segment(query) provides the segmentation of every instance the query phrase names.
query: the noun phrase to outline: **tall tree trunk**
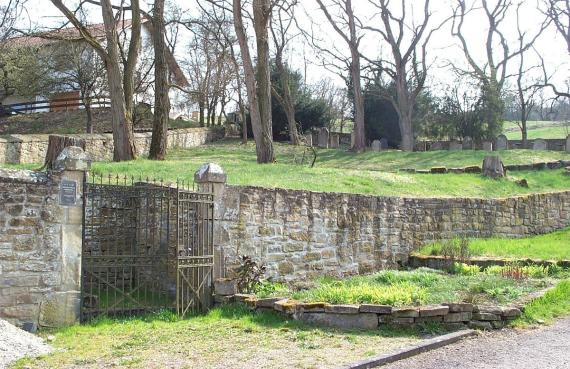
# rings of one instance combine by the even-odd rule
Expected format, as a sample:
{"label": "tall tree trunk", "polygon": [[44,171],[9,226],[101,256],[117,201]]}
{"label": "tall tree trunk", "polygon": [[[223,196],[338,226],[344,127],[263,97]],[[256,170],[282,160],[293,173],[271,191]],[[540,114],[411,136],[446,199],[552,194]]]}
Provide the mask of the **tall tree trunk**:
{"label": "tall tree trunk", "polygon": [[364,114],[364,98],[361,86],[361,75],[360,54],[358,50],[358,38],[356,32],[356,24],[351,0],[346,0],[346,12],[349,20],[350,40],[349,45],[351,53],[351,74],[354,94],[355,114],[355,140],[353,149],[357,151],[363,151],[366,147],[365,123]]}
{"label": "tall tree trunk", "polygon": [[149,159],[160,160],[165,160],[167,149],[168,126],[170,107],[169,92],[168,69],[165,40],[164,7],[165,0],[155,0],[154,4],[153,23],[153,39],[155,59],[154,67],[155,69],[155,97],[152,139],[149,154]]}
{"label": "tall tree trunk", "polygon": [[[245,32],[243,21],[241,5],[241,0],[233,0],[234,25],[241,52],[243,62],[246,87],[249,102],[250,114],[253,132],[256,143],[256,151],[258,163],[269,163],[274,161],[274,156],[272,142],[272,135],[268,135],[264,126],[266,122],[262,120],[261,109],[256,86],[255,70],[254,69]],[[254,8],[257,15],[257,23],[259,23],[259,13],[264,11],[260,4],[260,2],[267,6],[267,0],[254,0]],[[268,63],[263,57],[267,57],[267,49],[265,54],[261,52],[261,58],[257,59],[259,64]],[[268,19],[266,23],[266,36],[267,32]],[[267,44],[267,36],[264,43]],[[264,116],[268,113],[265,110]],[[270,90],[268,98],[270,99]],[[260,26],[257,24],[256,29]]]}
{"label": "tall tree trunk", "polygon": [[410,152],[414,151],[415,144],[414,140],[413,123],[413,105],[409,95],[406,75],[402,73],[396,81],[396,100],[397,104],[396,108],[399,118],[399,123],[401,134],[401,150]]}
{"label": "tall tree trunk", "polygon": [[91,104],[89,100],[84,100],[84,103],[87,121],[86,122],[86,133],[88,134],[92,134],[93,132],[93,116],[92,111]]}
{"label": "tall tree trunk", "polygon": [[297,127],[295,115],[295,107],[290,89],[288,72],[283,63],[282,54],[280,50],[276,54],[276,64],[283,90],[283,96],[277,96],[285,112],[287,118],[289,131],[290,140],[292,145],[300,145],[300,139]]}
{"label": "tall tree trunk", "polygon": [[126,62],[124,66],[123,77],[125,108],[127,116],[132,122],[133,120],[135,85],[135,73],[141,47],[141,21],[139,0],[131,0],[131,33],[127,57]]}
{"label": "tall tree trunk", "polygon": [[108,57],[106,61],[106,70],[107,68],[109,94],[111,102],[111,117],[113,129],[114,153],[114,161],[121,161],[132,160],[136,158],[136,152],[133,134],[131,116],[127,112],[125,102],[125,94],[123,89],[121,72],[119,63],[118,38],[116,26],[112,6],[110,0],[101,0],[102,14],[105,26],[105,32],[107,43],[107,49]]}
{"label": "tall tree trunk", "polygon": [[204,112],[205,108],[205,104],[204,99],[202,94],[200,94],[198,105],[199,105],[199,121],[200,127],[204,127],[205,125],[205,116]]}

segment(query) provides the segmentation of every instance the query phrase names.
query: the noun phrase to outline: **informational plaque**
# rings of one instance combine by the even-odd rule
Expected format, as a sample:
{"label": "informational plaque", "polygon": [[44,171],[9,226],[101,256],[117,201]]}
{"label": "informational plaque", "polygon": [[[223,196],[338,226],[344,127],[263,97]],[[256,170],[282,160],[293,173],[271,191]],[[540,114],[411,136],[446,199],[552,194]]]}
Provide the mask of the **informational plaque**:
{"label": "informational plaque", "polygon": [[60,184],[60,196],[59,204],[65,206],[71,206],[76,205],[77,182],[73,181],[63,180]]}

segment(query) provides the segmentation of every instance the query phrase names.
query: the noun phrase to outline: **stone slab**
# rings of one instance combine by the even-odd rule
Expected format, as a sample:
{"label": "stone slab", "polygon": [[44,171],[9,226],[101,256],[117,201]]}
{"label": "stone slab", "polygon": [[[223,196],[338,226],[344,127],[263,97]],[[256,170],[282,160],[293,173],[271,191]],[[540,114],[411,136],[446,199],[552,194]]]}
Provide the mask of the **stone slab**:
{"label": "stone slab", "polygon": [[419,316],[422,317],[426,317],[443,316],[449,313],[449,306],[439,305],[437,306],[423,306],[419,308]]}
{"label": "stone slab", "polygon": [[313,313],[309,314],[303,314],[300,316],[300,320],[306,323],[335,328],[347,330],[351,330],[355,329],[360,330],[373,330],[378,328],[378,315],[371,313],[349,314],[321,313]]}
{"label": "stone slab", "polygon": [[391,314],[392,310],[392,306],[386,305],[385,305],[364,304],[360,305],[360,312],[366,313],[387,314]]}
{"label": "stone slab", "polygon": [[325,308],[325,313],[347,314],[358,314],[359,312],[359,306],[357,305],[326,305]]}
{"label": "stone slab", "polygon": [[392,316],[395,318],[414,318],[419,317],[419,310],[416,308],[396,308],[392,310]]}
{"label": "stone slab", "polygon": [[467,303],[447,303],[443,305],[445,305],[449,307],[449,311],[450,313],[469,312],[473,312],[473,308],[474,308],[473,304]]}

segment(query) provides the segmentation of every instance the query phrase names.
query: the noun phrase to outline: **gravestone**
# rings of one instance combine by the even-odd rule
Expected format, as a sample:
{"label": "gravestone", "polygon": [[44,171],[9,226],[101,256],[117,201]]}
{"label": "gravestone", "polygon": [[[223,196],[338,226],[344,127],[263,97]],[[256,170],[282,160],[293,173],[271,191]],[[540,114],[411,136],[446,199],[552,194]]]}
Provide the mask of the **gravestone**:
{"label": "gravestone", "polygon": [[312,132],[310,132],[305,134],[305,142],[307,146],[312,147],[313,145],[313,136]]}
{"label": "gravestone", "polygon": [[482,149],[485,151],[493,151],[493,143],[489,141],[484,141],[482,144]]}
{"label": "gravestone", "polygon": [[483,175],[487,177],[494,178],[499,178],[505,176],[505,168],[502,162],[498,156],[485,156],[482,169],[483,171]]}
{"label": "gravestone", "polygon": [[451,141],[450,143],[449,150],[452,151],[461,151],[463,148],[463,144],[457,141]]}
{"label": "gravestone", "polygon": [[371,147],[372,151],[377,151],[377,152],[381,151],[381,144],[380,140],[374,140],[372,143]]}
{"label": "gravestone", "polygon": [[566,139],[566,143],[565,148],[566,146],[566,152],[569,153],[570,153],[570,135],[568,135]]}
{"label": "gravestone", "polygon": [[340,136],[337,134],[332,134],[330,137],[330,147],[333,148],[339,148],[340,146]]}
{"label": "gravestone", "polygon": [[535,139],[533,143],[533,150],[547,150],[548,146],[547,141],[546,141],[542,139]]}
{"label": "gravestone", "polygon": [[463,138],[463,141],[462,146],[463,150],[472,150],[473,148],[473,141],[471,137],[467,136]]}
{"label": "gravestone", "polygon": [[433,142],[430,146],[430,151],[435,151],[444,149],[443,148],[443,146],[441,142],[439,141],[435,141],[437,142]]}
{"label": "gravestone", "polygon": [[318,147],[323,148],[328,148],[329,146],[329,131],[328,129],[323,127],[324,128],[320,128],[318,135]]}
{"label": "gravestone", "polygon": [[497,151],[504,150],[508,150],[508,140],[506,136],[504,135],[498,135],[495,142],[495,150]]}
{"label": "gravestone", "polygon": [[355,132],[352,132],[351,135],[351,141],[350,146],[352,149],[355,145],[356,140],[356,136]]}
{"label": "gravestone", "polygon": [[387,150],[389,148],[388,141],[386,138],[381,138],[380,140],[380,144],[381,150]]}

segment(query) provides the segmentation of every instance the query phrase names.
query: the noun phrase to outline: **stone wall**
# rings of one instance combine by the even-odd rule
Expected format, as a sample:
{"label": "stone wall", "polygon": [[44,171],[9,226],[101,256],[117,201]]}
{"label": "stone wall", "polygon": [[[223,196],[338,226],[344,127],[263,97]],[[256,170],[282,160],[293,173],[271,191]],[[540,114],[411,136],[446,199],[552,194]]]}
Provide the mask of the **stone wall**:
{"label": "stone wall", "polygon": [[[81,199],[83,171],[66,171],[56,173],[45,173],[25,171],[0,170],[0,261],[0,317],[18,325],[26,323],[51,327],[72,324],[78,319],[80,302],[80,278],[82,222],[82,203]],[[68,184],[72,182],[76,183],[75,204],[66,206],[60,205],[60,185],[63,181]],[[67,192],[68,200],[73,200],[73,192]]]}
{"label": "stone wall", "polygon": [[[420,141],[416,143],[415,148],[416,151],[450,150],[454,144],[462,146],[464,142],[458,141],[450,141],[442,140],[440,141]],[[566,144],[566,139],[545,139],[547,146],[547,150],[558,151],[568,151]],[[508,140],[507,149],[511,150],[518,149],[523,149],[522,140]],[[473,142],[473,149],[478,150],[484,150],[484,144],[481,142]],[[527,145],[527,149],[532,149],[535,139],[529,139]]]}
{"label": "stone wall", "polygon": [[478,237],[519,237],[550,232],[570,225],[570,191],[557,193],[539,194],[506,199],[493,199],[393,198],[346,194],[227,186],[216,205],[218,258],[222,265],[222,277],[232,267],[237,254],[252,255],[268,264],[268,275],[281,280],[305,279],[324,275],[340,276],[371,272],[405,262],[410,252],[431,241],[459,236]]}
{"label": "stone wall", "polygon": [[[0,136],[0,163],[17,164],[28,164],[43,163],[48,145],[48,134],[39,134],[37,135],[16,135]],[[169,148],[188,148],[202,145],[224,137],[223,129],[217,128],[189,128],[185,129],[171,130],[168,133],[168,144]],[[112,134],[74,134],[68,136],[86,139],[86,150],[94,161],[103,161],[112,160],[113,154],[113,143]],[[151,141],[151,132],[142,132],[140,133],[135,133],[135,144],[137,149],[138,155],[144,155],[148,153]]]}

